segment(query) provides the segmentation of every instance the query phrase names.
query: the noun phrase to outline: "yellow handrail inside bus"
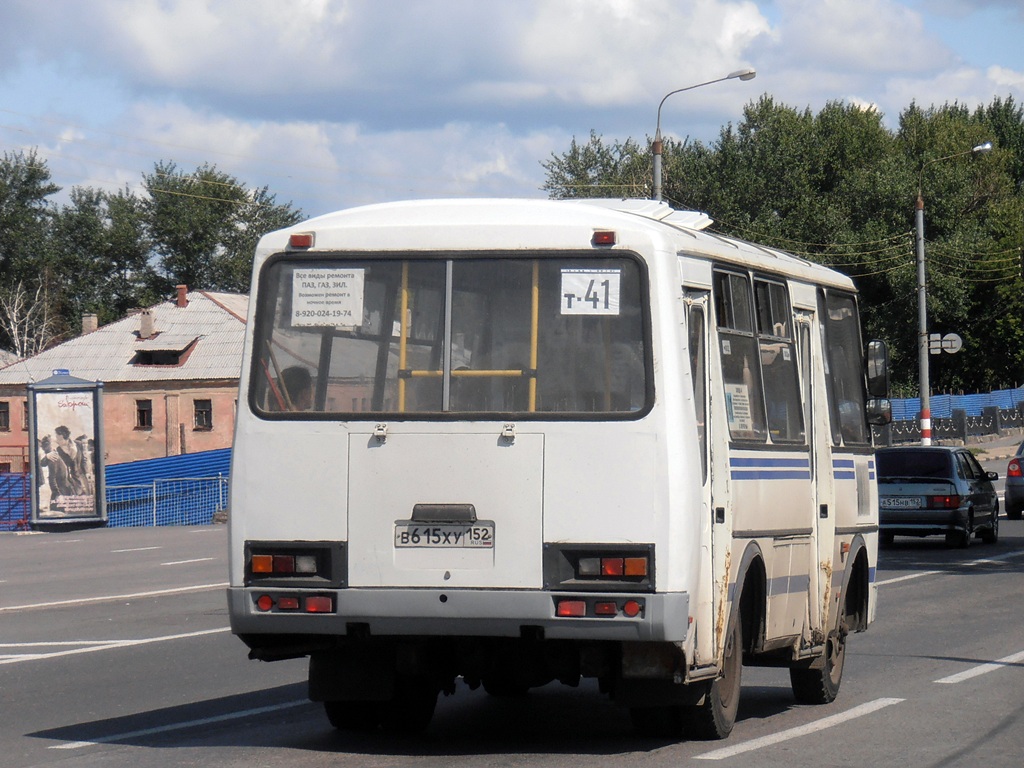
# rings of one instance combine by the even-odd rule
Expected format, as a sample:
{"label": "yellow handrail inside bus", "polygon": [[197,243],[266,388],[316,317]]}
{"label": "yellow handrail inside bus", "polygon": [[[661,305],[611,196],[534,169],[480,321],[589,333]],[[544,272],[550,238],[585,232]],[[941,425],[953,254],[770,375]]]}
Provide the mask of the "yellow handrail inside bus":
{"label": "yellow handrail inside bus", "polygon": [[[407,347],[409,298],[408,283],[408,261],[403,261],[402,267],[401,290],[401,307],[399,353],[399,371],[405,370],[406,366]],[[399,375],[398,384],[398,412],[405,412],[405,379]]]}
{"label": "yellow handrail inside bus", "polygon": [[[529,396],[528,411],[536,412],[537,386],[537,372],[539,337],[539,263],[536,259],[533,263],[531,294],[530,369],[519,369],[457,369],[450,372],[451,377],[481,378],[486,377],[529,377]],[[408,313],[410,302],[408,283],[408,262],[403,262],[401,290],[401,310],[398,382],[398,412],[405,412],[406,379],[415,378],[435,378],[443,376],[443,370],[414,370],[407,368]]]}
{"label": "yellow handrail inside bus", "polygon": [[533,265],[531,294],[531,333],[530,366],[532,373],[529,383],[529,393],[528,408],[529,412],[536,412],[537,384],[538,345],[539,327],[539,261],[534,260]]}

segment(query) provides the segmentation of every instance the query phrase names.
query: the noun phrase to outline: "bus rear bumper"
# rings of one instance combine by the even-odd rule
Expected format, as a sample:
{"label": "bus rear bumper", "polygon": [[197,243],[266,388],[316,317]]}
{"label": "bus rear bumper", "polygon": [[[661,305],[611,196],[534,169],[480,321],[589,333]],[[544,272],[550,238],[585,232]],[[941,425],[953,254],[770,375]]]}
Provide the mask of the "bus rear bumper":
{"label": "bus rear bumper", "polygon": [[[229,587],[228,597],[231,628],[235,635],[407,636],[535,637],[541,639],[594,640],[685,643],[690,625],[688,593],[599,594],[512,590],[378,589],[302,590]],[[558,615],[560,610],[573,609],[582,615]],[[313,597],[330,599],[311,602],[306,602]],[[639,607],[635,617],[627,614]],[[311,612],[306,609],[307,604],[316,608]]]}

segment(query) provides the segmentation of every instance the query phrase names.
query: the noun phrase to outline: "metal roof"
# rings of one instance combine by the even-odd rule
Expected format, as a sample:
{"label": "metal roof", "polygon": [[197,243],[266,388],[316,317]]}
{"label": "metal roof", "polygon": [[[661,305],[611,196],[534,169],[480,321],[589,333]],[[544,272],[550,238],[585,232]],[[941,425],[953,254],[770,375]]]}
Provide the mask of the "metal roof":
{"label": "metal roof", "polygon": [[[76,337],[27,359],[0,369],[0,385],[16,385],[39,381],[50,377],[55,369],[64,369],[77,378],[105,383],[166,381],[237,380],[240,372],[248,297],[243,295],[201,291],[187,292],[187,306],[179,307],[173,299],[150,308],[156,334],[148,339],[139,339],[140,316],[135,314],[101,327],[91,333]],[[194,340],[198,340],[178,365],[150,365],[132,364],[137,352],[160,350],[182,351]]]}

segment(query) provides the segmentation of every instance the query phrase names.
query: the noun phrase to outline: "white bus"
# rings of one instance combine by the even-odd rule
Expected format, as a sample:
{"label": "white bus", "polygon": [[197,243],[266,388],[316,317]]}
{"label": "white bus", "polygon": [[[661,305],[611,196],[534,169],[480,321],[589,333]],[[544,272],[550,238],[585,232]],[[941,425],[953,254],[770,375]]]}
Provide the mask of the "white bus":
{"label": "white bus", "polygon": [[710,219],[651,201],[439,200],[367,206],[323,216],[263,237],[256,251],[231,474],[229,603],[232,629],[261,661],[309,656],[309,694],[338,729],[417,731],[429,725],[439,693],[481,686],[492,695],[518,694],[556,680],[574,686],[587,677],[629,710],[638,731],[723,739],[735,724],[743,664],[787,667],[797,701],[827,703],[839,692],[848,632],[864,631],[874,618],[878,528],[875,468],[869,425],[886,419],[885,345],[871,342],[866,376],[855,289],[848,277],[792,255],[703,231]]}

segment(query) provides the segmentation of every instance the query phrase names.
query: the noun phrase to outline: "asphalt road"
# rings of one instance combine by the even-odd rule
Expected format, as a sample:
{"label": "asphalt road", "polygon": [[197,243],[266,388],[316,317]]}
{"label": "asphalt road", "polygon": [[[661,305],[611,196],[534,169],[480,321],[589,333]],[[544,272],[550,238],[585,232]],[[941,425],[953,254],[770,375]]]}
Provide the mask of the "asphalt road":
{"label": "asphalt road", "polygon": [[466,688],[440,700],[433,724],[424,736],[407,740],[340,734],[331,729],[320,707],[305,700],[305,662],[248,662],[245,649],[228,631],[224,596],[226,532],[223,527],[100,530],[54,534],[0,535],[0,765],[10,768],[29,766],[302,766],[578,766],[784,766],[788,768],[861,765],[1019,767],[1024,761],[1024,522],[1003,520],[1000,544],[948,551],[941,540],[900,539],[880,556],[880,616],[869,632],[851,637],[841,696],[826,707],[795,705],[784,670],[746,669],[738,724],[729,741],[672,743],[635,737],[627,715],[586,683],[576,690],[552,684],[521,699],[496,699]]}

